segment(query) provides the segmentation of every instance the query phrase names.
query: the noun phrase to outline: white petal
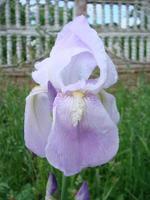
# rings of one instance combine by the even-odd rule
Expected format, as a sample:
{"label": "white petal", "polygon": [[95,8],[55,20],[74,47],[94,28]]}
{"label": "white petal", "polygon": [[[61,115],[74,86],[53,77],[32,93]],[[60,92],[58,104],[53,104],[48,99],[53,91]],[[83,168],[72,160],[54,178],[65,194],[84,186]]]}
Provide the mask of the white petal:
{"label": "white petal", "polygon": [[[58,35],[54,46],[50,54],[50,58],[45,59],[44,61],[36,65],[37,71],[33,72],[32,76],[35,81],[41,85],[46,85],[49,80],[50,80],[54,87],[59,90],[65,91],[70,88],[79,89],[75,87],[79,85],[84,85],[84,89],[95,93],[99,92],[101,89],[109,87],[117,81],[117,72],[115,66],[106,52],[102,41],[99,37],[95,30],[90,27],[87,20],[84,16],[77,17],[71,22],[66,25]],[[100,76],[94,81],[87,81],[95,66],[98,66],[100,70]],[[74,83],[76,86],[72,87]]]}
{"label": "white petal", "polygon": [[48,70],[50,66],[50,58],[47,58],[42,61],[35,64],[35,69],[37,69],[33,72],[32,73],[32,77],[34,81],[42,86],[45,86],[46,87],[49,80],[48,71]]}
{"label": "white petal", "polygon": [[107,80],[104,85],[103,87],[105,88],[109,88],[109,87],[117,82],[118,78],[118,74],[116,68],[116,67],[108,55],[107,56]]}
{"label": "white petal", "polygon": [[102,90],[100,94],[102,102],[109,115],[112,120],[113,121],[117,124],[119,122],[120,116],[117,108],[116,101],[115,97],[111,94],[107,93],[106,91]]}
{"label": "white petal", "polygon": [[49,104],[50,104],[48,97],[47,90],[41,87],[35,87],[26,99],[25,116],[24,128],[25,138],[25,143],[26,145],[31,151],[40,156],[43,157],[45,156],[45,147],[47,143],[47,139],[51,128],[52,119],[51,118],[51,112]]}
{"label": "white petal", "polygon": [[75,83],[80,80],[87,80],[91,74],[93,70],[96,66],[96,62],[92,54],[88,52],[84,52],[82,53],[77,55],[72,58],[71,61],[68,66],[66,66],[62,72],[62,76],[64,84],[67,85]]}
{"label": "white petal", "polygon": [[[118,131],[117,127],[110,117],[102,104],[99,100],[97,96],[89,94],[78,101],[77,99],[75,101],[74,96],[67,96],[63,94],[57,94],[59,95],[55,98],[53,114],[54,119],[50,134],[48,138],[48,142],[46,148],[46,156],[50,164],[64,172],[65,176],[70,176],[80,172],[80,170],[84,168],[91,167],[99,166],[111,160],[115,155],[118,149],[119,145]],[[76,120],[78,120],[78,124],[74,123],[72,116],[77,113]]]}

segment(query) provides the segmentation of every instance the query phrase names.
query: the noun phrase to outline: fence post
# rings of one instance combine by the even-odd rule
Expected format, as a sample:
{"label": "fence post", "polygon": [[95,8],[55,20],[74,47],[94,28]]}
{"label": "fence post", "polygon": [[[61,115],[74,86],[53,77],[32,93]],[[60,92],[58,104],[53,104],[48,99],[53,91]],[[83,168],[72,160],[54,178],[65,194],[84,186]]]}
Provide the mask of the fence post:
{"label": "fence post", "polygon": [[87,12],[87,0],[75,0],[75,16],[84,15],[86,16]]}

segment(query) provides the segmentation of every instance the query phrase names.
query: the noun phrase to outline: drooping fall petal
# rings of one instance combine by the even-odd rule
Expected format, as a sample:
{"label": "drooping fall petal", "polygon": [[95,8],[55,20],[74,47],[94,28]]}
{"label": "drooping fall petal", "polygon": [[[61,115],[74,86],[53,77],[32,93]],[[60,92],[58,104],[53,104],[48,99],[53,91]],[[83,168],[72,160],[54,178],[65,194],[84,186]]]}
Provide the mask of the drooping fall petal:
{"label": "drooping fall petal", "polygon": [[119,122],[120,116],[117,108],[116,101],[115,97],[111,94],[106,92],[107,91],[102,90],[100,94],[102,102],[110,117],[114,122],[115,123],[117,124]]}
{"label": "drooping fall petal", "polygon": [[[63,171],[66,176],[73,175],[77,173],[82,169],[88,167],[92,167],[101,165],[107,162],[113,158],[116,153],[118,149],[118,132],[117,128],[115,124],[111,119],[102,104],[96,96],[91,94],[86,96],[83,101],[85,103],[82,107],[81,103],[79,109],[75,107],[76,103],[74,100],[74,97],[68,96],[62,94],[58,94],[54,102],[53,116],[54,118],[50,135],[49,134],[48,143],[46,149],[46,156],[49,162],[55,167]],[[74,119],[79,120],[77,125],[74,120]]]}
{"label": "drooping fall petal", "polygon": [[35,87],[26,99],[25,116],[24,128],[25,138],[25,143],[26,145],[31,151],[40,156],[43,157],[45,156],[45,147],[47,143],[48,136],[50,132],[52,121],[52,115],[51,117],[52,111],[52,106],[50,109],[50,104],[48,96],[47,89],[42,87]]}

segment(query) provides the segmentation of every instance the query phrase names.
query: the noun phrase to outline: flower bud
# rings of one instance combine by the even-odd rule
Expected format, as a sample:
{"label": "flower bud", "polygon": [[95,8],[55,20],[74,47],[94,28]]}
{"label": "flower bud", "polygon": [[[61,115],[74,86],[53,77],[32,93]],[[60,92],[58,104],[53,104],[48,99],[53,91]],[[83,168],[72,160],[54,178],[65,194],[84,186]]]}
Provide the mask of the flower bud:
{"label": "flower bud", "polygon": [[80,188],[78,192],[75,197],[75,200],[90,200],[90,196],[88,188],[88,186],[87,182],[84,182]]}
{"label": "flower bud", "polygon": [[57,189],[57,182],[55,176],[51,173],[50,172],[49,177],[47,182],[46,191],[46,195],[45,200],[49,200],[51,196],[52,197],[53,196]]}

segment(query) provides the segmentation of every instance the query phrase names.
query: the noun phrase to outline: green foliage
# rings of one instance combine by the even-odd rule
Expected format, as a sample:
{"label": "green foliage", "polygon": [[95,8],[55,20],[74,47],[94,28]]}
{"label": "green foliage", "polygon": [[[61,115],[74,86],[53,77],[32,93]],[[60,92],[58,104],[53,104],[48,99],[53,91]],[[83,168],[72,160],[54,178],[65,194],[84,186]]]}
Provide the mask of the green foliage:
{"label": "green foliage", "polygon": [[[121,115],[121,120],[119,125],[120,135],[120,149],[115,159],[108,164],[94,169],[87,169],[78,175],[72,177],[67,179],[68,189],[68,194],[65,200],[72,200],[76,191],[80,186],[83,180],[88,180],[92,200],[146,200],[150,199],[149,187],[150,173],[150,109],[150,85],[140,83],[137,88],[131,90],[121,85],[116,86],[115,94],[117,98],[118,105]],[[51,167],[45,159],[38,158],[26,149],[24,145],[23,132],[23,122],[25,98],[29,91],[29,87],[25,86],[19,87],[11,84],[7,86],[6,91],[2,90],[0,97],[0,200],[44,200],[45,189],[48,173],[49,171],[53,171],[56,175],[59,185],[61,184],[61,173]]]}
{"label": "green foliage", "polygon": [[[15,13],[16,12],[15,8],[15,4],[16,4],[15,0],[11,0],[10,3],[10,24],[12,25],[16,24],[16,20]],[[3,3],[2,5],[1,3],[0,10],[0,14],[1,12],[0,19],[0,25],[6,25],[5,12],[5,3]],[[23,4],[19,2],[20,15],[20,19],[21,25],[25,25],[25,7],[26,6],[22,5]]]}
{"label": "green foliage", "polygon": [[5,4],[2,4],[0,7],[0,15],[1,13],[0,18],[0,25],[5,25],[6,21],[5,20]]}

